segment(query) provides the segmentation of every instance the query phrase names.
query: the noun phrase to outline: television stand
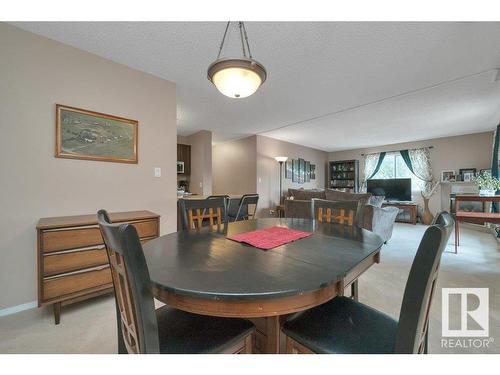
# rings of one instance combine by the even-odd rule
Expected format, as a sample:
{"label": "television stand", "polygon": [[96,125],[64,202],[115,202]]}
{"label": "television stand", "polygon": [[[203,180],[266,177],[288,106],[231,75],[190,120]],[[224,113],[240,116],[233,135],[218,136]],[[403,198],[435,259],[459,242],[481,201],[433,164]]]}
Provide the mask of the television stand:
{"label": "television stand", "polygon": [[396,219],[396,222],[408,223],[416,225],[417,221],[417,211],[418,207],[417,203],[409,202],[387,201],[382,204],[382,207],[389,207],[387,206],[397,207],[400,211]]}

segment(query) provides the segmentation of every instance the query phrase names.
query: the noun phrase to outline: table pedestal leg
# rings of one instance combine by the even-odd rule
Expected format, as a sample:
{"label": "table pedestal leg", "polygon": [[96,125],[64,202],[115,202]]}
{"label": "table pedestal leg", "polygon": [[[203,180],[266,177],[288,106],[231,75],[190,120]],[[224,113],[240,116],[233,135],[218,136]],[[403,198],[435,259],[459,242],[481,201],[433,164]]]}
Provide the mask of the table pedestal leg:
{"label": "table pedestal leg", "polygon": [[266,318],[266,336],[267,336],[265,352],[268,354],[278,354],[280,351],[280,333],[281,329],[280,322],[280,316],[272,316]]}

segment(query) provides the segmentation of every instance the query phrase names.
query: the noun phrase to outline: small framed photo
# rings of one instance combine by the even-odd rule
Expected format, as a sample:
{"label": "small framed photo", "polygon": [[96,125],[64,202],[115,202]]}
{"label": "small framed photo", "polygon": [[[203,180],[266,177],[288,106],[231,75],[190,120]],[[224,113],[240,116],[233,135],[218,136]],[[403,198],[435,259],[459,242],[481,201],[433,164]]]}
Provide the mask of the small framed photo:
{"label": "small framed photo", "polygon": [[484,176],[491,176],[491,169],[480,169],[479,175],[480,174]]}
{"label": "small framed photo", "polygon": [[[476,175],[476,168],[462,168],[464,169],[459,169],[459,174],[461,181],[468,182],[470,182],[475,175]],[[468,180],[465,179],[465,174],[468,174]]]}
{"label": "small framed photo", "polygon": [[463,181],[466,182],[471,182],[475,175],[475,173],[469,172],[464,172],[463,175]]}
{"label": "small framed photo", "polygon": [[445,170],[441,172],[441,182],[454,182],[456,181],[456,177],[455,172],[454,170]]}

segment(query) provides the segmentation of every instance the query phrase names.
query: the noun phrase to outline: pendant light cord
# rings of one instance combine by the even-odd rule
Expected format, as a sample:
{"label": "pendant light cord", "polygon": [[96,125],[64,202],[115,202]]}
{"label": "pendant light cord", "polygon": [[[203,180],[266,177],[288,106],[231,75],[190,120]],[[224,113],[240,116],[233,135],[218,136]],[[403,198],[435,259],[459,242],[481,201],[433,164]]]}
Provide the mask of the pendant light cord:
{"label": "pendant light cord", "polygon": [[253,58],[251,53],[249,45],[248,38],[246,30],[244,23],[245,22],[241,22],[242,27],[244,36],[246,42],[249,58],[251,59]]}
{"label": "pendant light cord", "polygon": [[[248,51],[248,58],[252,59],[252,56],[249,45],[248,38],[244,22],[240,21],[239,24],[240,37],[242,46],[243,55],[246,59],[247,57],[247,52],[245,51]],[[217,57],[217,61],[219,59],[224,45],[229,26],[231,22],[229,20],[227,23],[219,49]],[[245,47],[245,42],[246,44],[246,50]]]}
{"label": "pendant light cord", "polygon": [[219,52],[218,51],[217,59],[219,59],[221,54],[222,50],[225,40],[230,23],[230,21],[228,21],[226,25],[225,31],[220,45]]}
{"label": "pendant light cord", "polygon": [[239,29],[241,42],[243,54],[244,57],[247,58],[245,47],[243,34],[243,30],[242,26],[243,22],[240,21],[239,24]]}

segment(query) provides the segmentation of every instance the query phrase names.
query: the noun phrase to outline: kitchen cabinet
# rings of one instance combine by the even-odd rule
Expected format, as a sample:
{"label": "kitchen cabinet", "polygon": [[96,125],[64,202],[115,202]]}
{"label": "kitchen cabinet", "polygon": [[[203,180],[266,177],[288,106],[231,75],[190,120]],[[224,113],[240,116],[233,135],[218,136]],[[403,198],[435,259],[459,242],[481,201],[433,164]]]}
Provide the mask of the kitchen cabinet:
{"label": "kitchen cabinet", "polygon": [[189,145],[181,144],[177,144],[177,161],[181,161],[184,162],[184,173],[177,173],[180,175],[190,175],[191,167],[191,146]]}

